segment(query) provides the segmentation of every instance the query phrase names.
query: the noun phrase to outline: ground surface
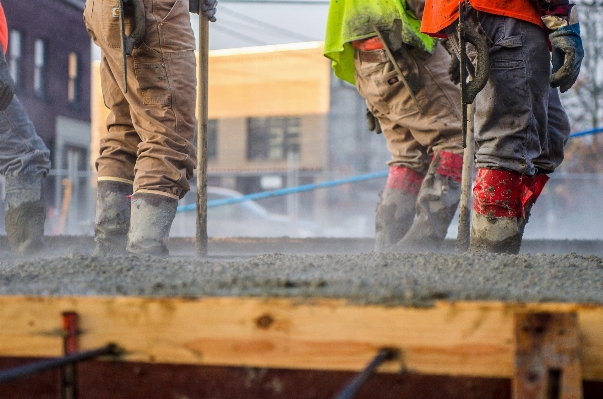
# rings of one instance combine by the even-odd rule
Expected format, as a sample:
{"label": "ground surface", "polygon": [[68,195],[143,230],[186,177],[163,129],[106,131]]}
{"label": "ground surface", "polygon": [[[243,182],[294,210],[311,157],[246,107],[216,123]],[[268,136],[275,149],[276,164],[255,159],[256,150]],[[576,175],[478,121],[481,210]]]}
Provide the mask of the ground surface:
{"label": "ground surface", "polygon": [[[16,258],[5,249],[0,250],[0,295],[111,295],[200,297],[204,296],[317,297],[344,298],[356,303],[397,304],[427,306],[437,299],[462,300],[561,301],[603,304],[603,259],[593,254],[603,248],[603,243],[588,242],[543,243],[542,247],[553,252],[578,248],[582,254],[572,252],[563,254],[479,255],[446,253],[406,254],[379,254],[370,252],[370,242],[338,240],[325,245],[328,240],[317,241],[308,248],[313,254],[270,253],[257,256],[249,255],[249,249],[269,249],[276,245],[285,252],[309,245],[305,240],[232,240],[210,243],[210,249],[230,250],[230,255],[215,255],[205,259],[195,259],[191,241],[172,246],[175,256],[165,259],[132,256],[104,258],[89,256],[90,242],[84,239],[64,238],[51,242],[51,251],[42,258]],[[322,254],[310,249],[321,246],[334,249],[341,248],[352,254],[331,253]],[[246,248],[247,254],[237,254],[236,248]]]}

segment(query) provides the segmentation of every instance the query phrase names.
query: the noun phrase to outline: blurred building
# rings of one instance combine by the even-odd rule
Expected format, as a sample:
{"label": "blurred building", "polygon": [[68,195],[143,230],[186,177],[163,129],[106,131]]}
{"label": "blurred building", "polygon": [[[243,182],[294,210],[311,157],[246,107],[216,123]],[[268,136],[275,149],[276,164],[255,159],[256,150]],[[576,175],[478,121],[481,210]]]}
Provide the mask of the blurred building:
{"label": "blurred building", "polygon": [[[83,22],[84,0],[1,0],[9,27],[9,45],[7,51],[7,59],[16,84],[16,94],[25,107],[38,133],[51,151],[52,171],[46,187],[50,213],[58,216],[65,192],[64,179],[69,180],[68,203],[78,205],[67,209],[88,209],[89,194],[90,100],[90,88],[91,42]],[[75,219],[89,216],[72,214],[70,218]]]}
{"label": "blurred building", "polygon": [[[329,60],[322,56],[322,42],[301,43],[209,51],[209,88],[208,165],[209,185],[231,188],[244,193],[252,193],[385,169],[389,154],[382,138],[368,131],[366,127],[364,102],[354,87],[332,76]],[[274,198],[269,208],[280,213],[304,213],[309,216],[326,207],[320,205],[330,201],[325,191],[302,193],[292,204],[291,197]],[[98,139],[106,132],[104,123],[108,111],[103,105],[97,73],[93,73],[93,123],[92,154],[98,154]],[[374,204],[378,190],[371,190]],[[355,193],[357,199],[361,193]]]}

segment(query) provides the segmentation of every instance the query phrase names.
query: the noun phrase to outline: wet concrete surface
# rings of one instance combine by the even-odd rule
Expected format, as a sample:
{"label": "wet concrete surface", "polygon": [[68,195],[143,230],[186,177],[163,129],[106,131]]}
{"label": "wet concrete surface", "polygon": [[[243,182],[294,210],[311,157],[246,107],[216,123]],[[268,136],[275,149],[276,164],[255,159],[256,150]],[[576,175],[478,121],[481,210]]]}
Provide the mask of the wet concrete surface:
{"label": "wet concrete surface", "polygon": [[[514,255],[482,255],[443,253],[398,254],[370,252],[373,240],[355,239],[316,239],[312,240],[274,239],[214,239],[209,242],[210,257],[194,258],[194,240],[171,240],[172,257],[166,259],[143,256],[91,257],[92,242],[90,237],[60,237],[48,239],[49,251],[39,257],[25,258],[12,255],[0,238],[0,295],[87,296],[112,296],[116,295],[161,297],[248,296],[258,297],[343,298],[353,303],[419,306],[428,306],[438,299],[459,300],[553,301],[603,304],[603,241],[525,243],[524,250],[534,249],[533,253]],[[455,244],[451,240],[444,249],[451,251]],[[267,251],[262,255],[255,255],[250,249]]]}

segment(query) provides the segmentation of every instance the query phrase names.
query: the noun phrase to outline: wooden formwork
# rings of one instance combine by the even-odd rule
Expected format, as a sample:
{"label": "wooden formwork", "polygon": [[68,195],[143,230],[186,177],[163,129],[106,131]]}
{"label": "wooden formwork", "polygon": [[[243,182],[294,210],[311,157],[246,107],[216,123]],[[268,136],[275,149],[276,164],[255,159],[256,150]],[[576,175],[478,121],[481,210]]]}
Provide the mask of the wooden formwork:
{"label": "wooden formwork", "polygon": [[[400,357],[381,366],[377,379],[383,381],[374,388],[385,391],[367,393],[365,397],[386,398],[396,385],[404,393],[404,382],[397,385],[391,381],[405,381],[408,386],[418,379],[432,378],[428,384],[437,398],[467,397],[456,391],[485,384],[480,397],[551,398],[567,399],[589,397],[603,377],[603,306],[561,303],[510,303],[490,301],[437,302],[431,307],[419,308],[352,304],[343,300],[327,299],[230,297],[210,297],[197,299],[121,297],[31,297],[7,296],[0,299],[0,364],[6,367],[34,358],[56,357],[63,354],[61,313],[76,312],[79,316],[79,348],[83,350],[100,347],[113,341],[126,352],[118,359],[81,366],[107,379],[107,370],[114,370],[116,379],[125,379],[134,365],[147,371],[155,367],[181,371],[182,375],[213,375],[215,379],[225,378],[230,381],[221,391],[224,395],[181,396],[193,398],[241,397],[227,392],[226,387],[239,386],[226,374],[254,370],[258,373],[279,373],[280,377],[299,371],[298,382],[304,381],[303,373],[328,376],[328,382],[340,382],[365,366],[382,347],[399,349]],[[277,386],[269,397],[328,397],[328,383],[323,392],[301,384],[296,395],[279,396]],[[446,393],[444,387],[452,381],[458,381],[455,393]],[[20,385],[13,381],[10,392],[17,392]],[[0,385],[0,397],[17,397],[8,395]],[[120,394],[113,389],[109,397],[120,398]],[[136,386],[120,381],[131,390]],[[484,396],[489,387],[496,390]],[[556,387],[551,388],[551,379],[555,379]],[[442,385],[442,391],[437,390],[438,380]]]}

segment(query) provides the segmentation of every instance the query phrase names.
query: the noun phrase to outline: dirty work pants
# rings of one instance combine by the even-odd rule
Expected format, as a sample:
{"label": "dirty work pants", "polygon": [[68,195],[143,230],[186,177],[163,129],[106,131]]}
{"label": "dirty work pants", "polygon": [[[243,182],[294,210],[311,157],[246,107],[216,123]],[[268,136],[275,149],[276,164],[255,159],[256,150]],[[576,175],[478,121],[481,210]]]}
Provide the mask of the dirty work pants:
{"label": "dirty work pants", "polygon": [[[195,121],[196,87],[196,62],[194,53],[195,43],[188,10],[188,2],[184,0],[143,0],[146,12],[146,30],[143,41],[127,59],[127,77],[128,91],[124,93],[122,74],[119,19],[114,12],[119,0],[87,0],[84,14],[84,18],[89,34],[102,51],[101,64],[101,84],[105,104],[111,111],[107,119],[108,134],[101,139],[99,157],[96,162],[99,181],[104,180],[133,183],[134,192],[144,192],[162,195],[177,199],[182,198],[190,188],[188,180],[192,178],[196,157],[193,141]],[[126,20],[126,31],[130,30],[130,21]]]}
{"label": "dirty work pants", "polygon": [[365,52],[356,51],[355,64],[357,89],[365,100],[368,107],[379,120],[391,155],[389,165],[407,167],[421,174],[425,175],[435,152],[444,151],[462,155],[460,101],[459,89],[450,81],[447,71],[450,57],[443,47],[438,43],[432,55],[416,49],[411,50],[412,60],[404,60],[401,54],[396,53],[397,63],[404,74],[413,73],[411,78],[415,95],[424,113],[419,112],[409,93],[395,71],[384,50]]}
{"label": "dirty work pants", "polygon": [[[570,127],[568,118],[561,104],[557,89],[550,88],[549,79],[551,66],[546,33],[537,25],[519,20],[480,12],[480,23],[492,43],[490,51],[490,75],[487,85],[477,96],[475,102],[475,139],[477,144],[476,159],[476,167],[483,169],[504,169],[531,176],[537,173],[551,173],[563,161],[563,148],[569,137]],[[446,30],[454,45],[458,50],[458,38],[456,34],[449,34],[456,31],[456,24]]]}
{"label": "dirty work pants", "polygon": [[30,120],[25,109],[15,95],[6,110],[0,112],[0,174],[7,176],[47,176],[50,166],[49,155],[49,151],[41,139],[37,134],[33,125]]}

